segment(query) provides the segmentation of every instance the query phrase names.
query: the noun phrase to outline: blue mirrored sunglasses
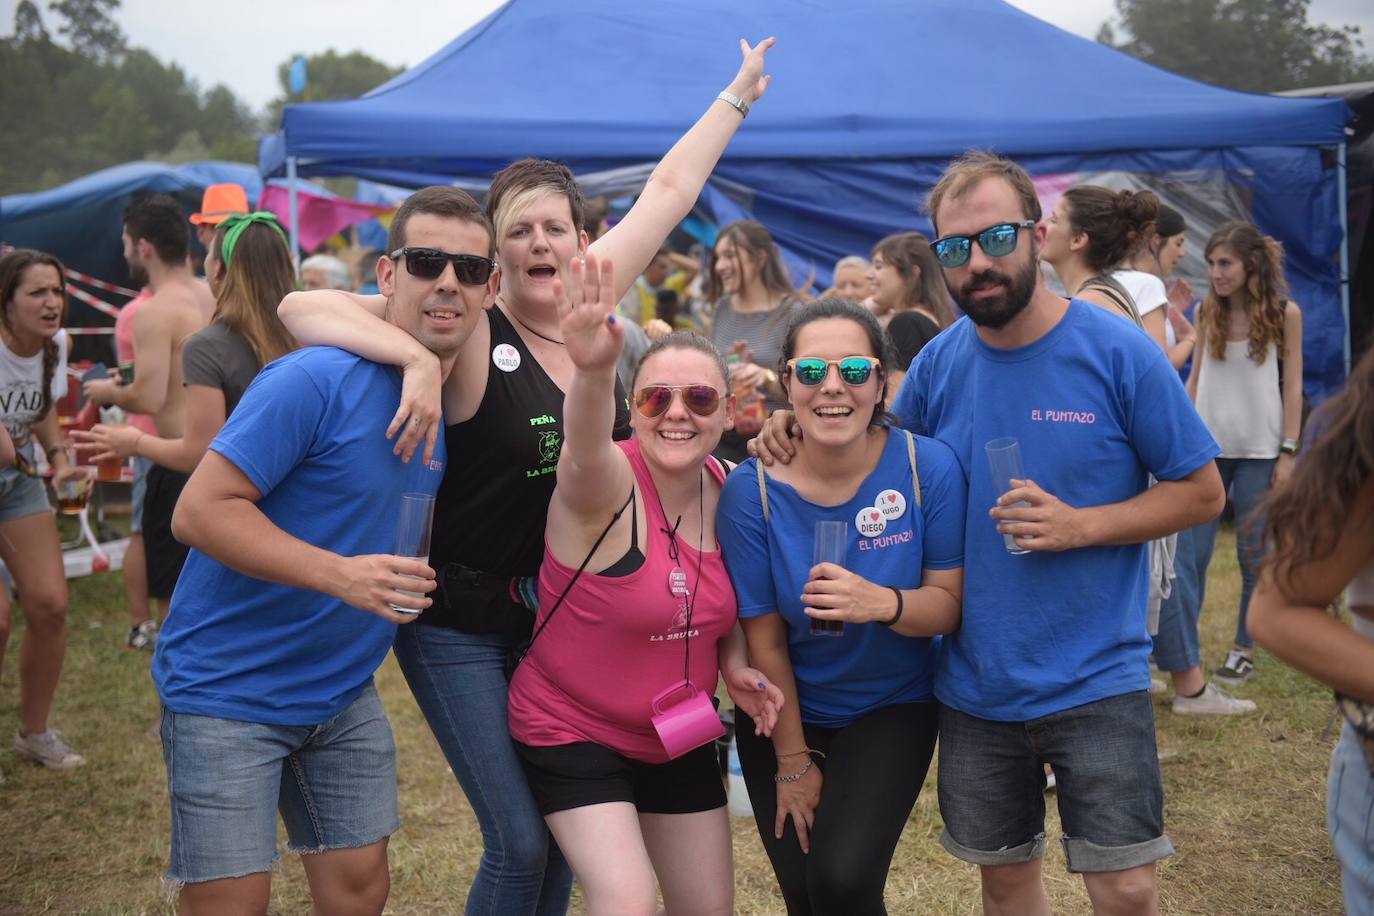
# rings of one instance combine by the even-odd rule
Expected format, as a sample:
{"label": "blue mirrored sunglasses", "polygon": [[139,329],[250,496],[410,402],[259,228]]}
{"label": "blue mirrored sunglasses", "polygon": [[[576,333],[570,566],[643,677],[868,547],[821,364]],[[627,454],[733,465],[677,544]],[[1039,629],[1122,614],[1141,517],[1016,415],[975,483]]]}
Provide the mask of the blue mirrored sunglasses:
{"label": "blue mirrored sunglasses", "polygon": [[1018,245],[1020,229],[1034,227],[1037,223],[1031,219],[1017,222],[1009,222],[993,225],[973,235],[953,235],[940,238],[930,244],[941,266],[953,269],[965,265],[971,257],[972,244],[975,240],[988,257],[1003,257],[1012,253]]}

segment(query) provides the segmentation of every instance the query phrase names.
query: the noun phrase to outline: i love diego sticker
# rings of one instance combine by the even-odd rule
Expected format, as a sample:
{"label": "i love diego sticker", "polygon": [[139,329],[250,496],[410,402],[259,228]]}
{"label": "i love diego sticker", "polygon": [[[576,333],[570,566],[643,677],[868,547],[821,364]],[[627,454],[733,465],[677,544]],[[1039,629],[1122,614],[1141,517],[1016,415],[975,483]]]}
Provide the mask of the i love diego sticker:
{"label": "i love diego sticker", "polygon": [[885,520],[890,521],[896,520],[904,514],[906,507],[905,498],[900,492],[894,489],[886,489],[879,493],[876,499],[874,505],[882,514]]}
{"label": "i love diego sticker", "polygon": [[866,537],[875,537],[882,534],[886,527],[886,519],[878,508],[871,506],[861,509],[857,514],[855,520],[856,528],[860,535]]}

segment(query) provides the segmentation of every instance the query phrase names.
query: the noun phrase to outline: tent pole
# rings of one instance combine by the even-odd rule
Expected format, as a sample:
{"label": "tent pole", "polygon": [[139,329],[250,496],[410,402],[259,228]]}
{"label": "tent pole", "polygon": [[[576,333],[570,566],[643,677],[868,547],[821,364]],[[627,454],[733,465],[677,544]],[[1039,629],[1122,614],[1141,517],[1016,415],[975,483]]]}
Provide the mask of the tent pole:
{"label": "tent pole", "polygon": [[299,253],[298,210],[297,189],[297,159],[293,156],[287,158],[288,200],[288,214],[291,255],[292,261],[298,280],[300,279],[299,264],[300,264]]}
{"label": "tent pole", "polygon": [[1339,219],[1342,233],[1339,254],[1340,288],[1342,315],[1344,327],[1343,354],[1345,372],[1348,378],[1351,370],[1352,354],[1350,302],[1349,226],[1348,219],[1347,180],[1347,143],[1343,141],[1337,148],[1338,192]]}

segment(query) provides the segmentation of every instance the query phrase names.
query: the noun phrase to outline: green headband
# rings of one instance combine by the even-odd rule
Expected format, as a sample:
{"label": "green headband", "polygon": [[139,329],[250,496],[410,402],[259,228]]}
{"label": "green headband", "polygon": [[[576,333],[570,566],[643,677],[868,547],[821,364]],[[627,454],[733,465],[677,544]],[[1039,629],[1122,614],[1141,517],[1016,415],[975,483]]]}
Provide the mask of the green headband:
{"label": "green headband", "polygon": [[269,226],[275,230],[289,250],[289,241],[275,214],[267,211],[257,211],[252,213],[232,215],[221,222],[220,227],[225,231],[221,245],[221,259],[227,271],[230,264],[233,251],[239,239],[248,226],[259,223]]}

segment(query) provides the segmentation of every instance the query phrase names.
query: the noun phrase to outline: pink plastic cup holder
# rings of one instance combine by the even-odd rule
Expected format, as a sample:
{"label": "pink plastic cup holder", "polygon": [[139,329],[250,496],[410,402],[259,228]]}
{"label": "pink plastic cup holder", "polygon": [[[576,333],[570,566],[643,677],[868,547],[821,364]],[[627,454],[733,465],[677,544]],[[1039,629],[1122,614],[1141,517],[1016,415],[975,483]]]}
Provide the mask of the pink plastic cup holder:
{"label": "pink plastic cup holder", "polygon": [[[653,710],[652,723],[669,758],[675,759],[723,736],[725,731],[710,697],[688,682],[681,682],[663,690],[653,697],[651,704]],[[681,697],[669,705],[668,701],[676,695]]]}

